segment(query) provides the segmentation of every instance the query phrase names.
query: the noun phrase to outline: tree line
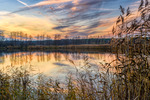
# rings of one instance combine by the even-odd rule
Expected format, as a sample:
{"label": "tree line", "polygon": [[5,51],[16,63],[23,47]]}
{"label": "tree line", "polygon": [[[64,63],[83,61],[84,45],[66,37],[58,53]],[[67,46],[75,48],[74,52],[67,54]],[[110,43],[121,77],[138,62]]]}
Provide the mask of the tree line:
{"label": "tree line", "polygon": [[42,46],[55,45],[53,46],[58,45],[73,45],[90,44],[109,44],[111,40],[111,38],[101,37],[98,36],[96,37],[97,36],[82,38],[79,36],[77,36],[73,38],[69,38],[69,36],[64,36],[64,39],[61,39],[61,35],[57,34],[53,37],[55,38],[53,39],[48,35],[37,35],[36,37],[32,37],[31,35],[24,34],[21,32],[11,32],[10,38],[9,39],[5,39],[4,35],[2,32],[0,35],[0,47],[11,46]]}

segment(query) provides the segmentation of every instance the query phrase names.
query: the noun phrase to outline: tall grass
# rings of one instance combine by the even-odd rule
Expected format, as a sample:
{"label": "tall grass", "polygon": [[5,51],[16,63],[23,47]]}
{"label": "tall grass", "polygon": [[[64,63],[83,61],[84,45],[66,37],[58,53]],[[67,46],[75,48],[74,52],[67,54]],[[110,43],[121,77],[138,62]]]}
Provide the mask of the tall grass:
{"label": "tall grass", "polygon": [[[121,98],[125,99],[138,100],[149,100],[150,98],[150,63],[149,54],[150,56],[149,48],[150,50],[149,37],[146,36],[148,36],[150,32],[150,6],[148,0],[141,0],[141,3],[138,9],[138,13],[139,15],[134,19],[130,20],[130,15],[132,15],[129,8],[127,10],[125,14],[125,10],[121,5],[120,8],[122,13],[118,18],[117,22],[116,23],[116,28],[113,28],[113,33],[117,35],[118,35],[119,39],[114,39],[114,41],[112,41],[113,46],[113,48],[116,53],[116,55],[118,64],[115,68],[121,70],[117,73],[115,73],[116,77],[116,78],[112,85],[113,85],[112,92],[116,94],[112,95],[117,99],[121,99]],[[124,38],[120,37],[124,35],[125,34],[122,33],[128,33]],[[119,54],[124,54],[124,57],[120,57]]]}
{"label": "tall grass", "polygon": [[[0,99],[3,100],[29,100],[31,99],[36,100],[34,99],[41,100],[50,100],[48,99],[55,100],[78,100],[82,99],[87,100],[99,99],[100,98],[102,99],[109,98],[108,86],[110,85],[108,82],[109,79],[107,79],[108,77],[98,71],[93,71],[89,68],[90,66],[87,60],[82,72],[78,72],[78,70],[75,75],[69,74],[65,82],[64,83],[60,82],[57,80],[55,80],[48,78],[41,74],[35,75],[31,74],[30,71],[32,69],[25,69],[22,67],[17,68],[15,69],[11,68],[10,71],[8,69],[0,71]],[[34,81],[33,79],[34,76]],[[35,77],[36,75],[36,79]]]}
{"label": "tall grass", "polygon": [[[139,7],[139,11],[141,15],[140,18],[138,15],[137,19],[132,20],[123,20],[128,18],[131,14],[129,9],[127,9],[127,13],[125,13],[124,7],[120,7],[122,14],[117,21],[116,28],[113,28],[113,33],[119,35],[121,38],[112,40],[112,47],[116,54],[116,60],[111,62],[116,62],[116,66],[111,66],[111,63],[101,64],[101,62],[99,67],[95,70],[91,70],[91,66],[89,60],[85,57],[85,65],[82,71],[77,70],[75,75],[70,74],[64,83],[52,79],[46,78],[42,75],[38,75],[35,81],[32,80],[34,75],[30,73],[31,71],[22,67],[10,71],[8,70],[5,71],[3,70],[0,71],[0,99],[3,100],[50,100],[107,100],[150,100],[150,61],[149,57],[150,53],[149,48],[149,41],[145,34],[148,34],[149,30],[149,17],[150,19],[149,10],[149,5],[148,0],[142,1]],[[132,37],[127,36],[122,38],[121,35],[125,32],[130,33],[136,32],[138,31],[140,32],[138,36]],[[103,67],[106,71],[100,71],[100,67]],[[73,61],[70,62],[74,64]]]}

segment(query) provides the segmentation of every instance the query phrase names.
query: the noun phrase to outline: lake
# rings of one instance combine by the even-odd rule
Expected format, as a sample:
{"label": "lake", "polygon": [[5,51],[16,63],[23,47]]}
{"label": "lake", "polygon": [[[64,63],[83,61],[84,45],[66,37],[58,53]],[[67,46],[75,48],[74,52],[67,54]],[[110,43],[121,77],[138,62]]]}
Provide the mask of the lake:
{"label": "lake", "polygon": [[1,52],[0,55],[0,67],[1,69],[10,68],[16,68],[21,66],[24,68],[28,68],[30,67],[32,69],[33,73],[37,74],[40,73],[46,76],[56,79],[64,79],[68,74],[69,73],[75,73],[76,71],[76,69],[83,70],[81,69],[86,67],[84,66],[90,65],[91,68],[97,70],[98,67],[101,71],[103,71],[103,67],[102,69],[101,64],[109,63],[113,60],[115,59],[115,54],[114,54],[107,52],[95,52],[91,51],[87,52],[67,51],[53,51],[43,52],[39,51],[41,52]]}

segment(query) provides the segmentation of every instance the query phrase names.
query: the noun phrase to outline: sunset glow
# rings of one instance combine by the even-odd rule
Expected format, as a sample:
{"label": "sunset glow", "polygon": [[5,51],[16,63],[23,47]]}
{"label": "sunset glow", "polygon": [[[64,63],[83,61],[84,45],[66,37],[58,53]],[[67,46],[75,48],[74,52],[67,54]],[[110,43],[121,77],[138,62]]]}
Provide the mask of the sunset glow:
{"label": "sunset glow", "polygon": [[0,3],[0,30],[4,32],[5,35],[10,35],[11,32],[22,32],[29,35],[35,36],[45,34],[53,37],[55,34],[59,34],[63,36],[67,35],[72,37],[79,36],[88,36],[92,35],[101,36],[111,34],[112,27],[114,24],[118,15],[120,15],[119,6],[121,5],[125,8],[130,7],[132,11],[136,11],[136,9],[139,4],[139,0],[1,0]]}

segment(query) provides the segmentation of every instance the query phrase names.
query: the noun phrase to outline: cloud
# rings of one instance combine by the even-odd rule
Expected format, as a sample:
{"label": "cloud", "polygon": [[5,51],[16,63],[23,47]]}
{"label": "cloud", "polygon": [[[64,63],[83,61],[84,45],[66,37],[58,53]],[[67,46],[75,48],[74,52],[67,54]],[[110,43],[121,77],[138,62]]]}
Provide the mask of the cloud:
{"label": "cloud", "polygon": [[139,7],[141,0],[137,0],[139,1],[136,1],[128,6],[132,7],[131,8],[135,10],[136,9]]}
{"label": "cloud", "polygon": [[[97,10],[97,8],[100,8],[104,0],[75,0],[77,1],[70,2],[66,4],[64,4],[64,6],[59,7],[55,9],[54,8],[54,12],[60,12],[60,13],[57,14],[62,14],[61,12],[65,12],[66,13],[62,13],[66,15],[64,16],[66,17],[58,19],[61,20],[61,24],[64,26],[68,25],[72,26],[78,24],[79,26],[79,23],[85,23],[91,21],[89,22],[93,23],[93,20],[97,20],[98,22],[100,20],[102,16],[105,16],[112,13],[113,12],[112,10],[108,10],[108,9],[105,11]],[[108,0],[107,0],[104,2],[108,2]],[[112,0],[109,0],[110,1]]]}
{"label": "cloud", "polygon": [[[53,30],[53,27],[57,27],[56,26],[55,24],[51,24],[53,23],[47,19],[43,18],[39,18],[35,16],[29,16],[25,15],[13,14],[13,16],[0,16],[0,30],[4,30],[4,32],[9,34],[10,32],[17,31],[17,32],[20,31],[18,32],[22,31],[23,33],[27,33],[29,35],[36,36],[34,35],[41,34],[54,35],[54,34],[59,32],[57,30]],[[5,13],[9,13],[10,12],[5,12]],[[0,12],[1,13],[3,13],[4,14],[4,12]]]}
{"label": "cloud", "polygon": [[[34,21],[34,25],[30,18],[24,19],[28,22],[30,22],[31,21],[33,25],[31,25],[27,26],[26,22],[21,21],[19,22],[18,21],[15,23],[24,23],[26,24],[22,26],[22,24],[19,25],[17,24],[17,27],[21,28],[21,29],[24,28],[24,32],[26,28],[34,31],[31,33],[39,33],[36,31],[42,31],[48,33],[49,30],[51,32],[49,33],[58,34],[80,35],[85,35],[107,33],[110,31],[110,27],[112,27],[114,20],[115,19],[110,19],[110,17],[114,17],[113,14],[119,6],[116,8],[111,8],[106,4],[117,3],[115,2],[120,0],[44,0],[39,2],[32,5],[27,5],[26,3],[19,0],[17,1],[23,4],[28,7],[24,7],[18,10],[13,12],[14,13],[18,13],[22,11],[32,10],[35,9],[39,11],[48,17],[50,21],[46,20],[45,19],[46,22],[41,21],[41,18],[37,19],[38,20],[40,20],[41,27],[36,27],[36,24],[39,25],[36,20],[33,19]],[[135,4],[131,6],[135,6],[137,4]],[[44,26],[43,23],[46,23]],[[107,5],[107,6],[106,8],[105,5]],[[18,18],[14,19],[17,20],[17,19]],[[43,24],[43,28],[42,26]]]}
{"label": "cloud", "polygon": [[44,0],[46,1],[42,1],[33,5],[29,6],[32,7],[36,7],[49,5],[56,4],[58,4],[68,2],[73,0]]}
{"label": "cloud", "polygon": [[52,28],[57,30],[61,29],[69,27],[67,26],[58,26],[56,27]]}
{"label": "cloud", "polygon": [[88,29],[95,28],[99,27],[97,26],[104,24],[101,22],[94,22],[96,23],[92,23],[89,27],[88,25]]}
{"label": "cloud", "polygon": [[11,13],[15,13],[29,10],[37,8],[42,8],[40,7],[51,5],[63,3],[68,2],[73,0],[45,0],[38,3],[32,5],[28,5],[25,3],[19,0],[16,0],[19,2],[27,6],[28,7],[25,7]]}

